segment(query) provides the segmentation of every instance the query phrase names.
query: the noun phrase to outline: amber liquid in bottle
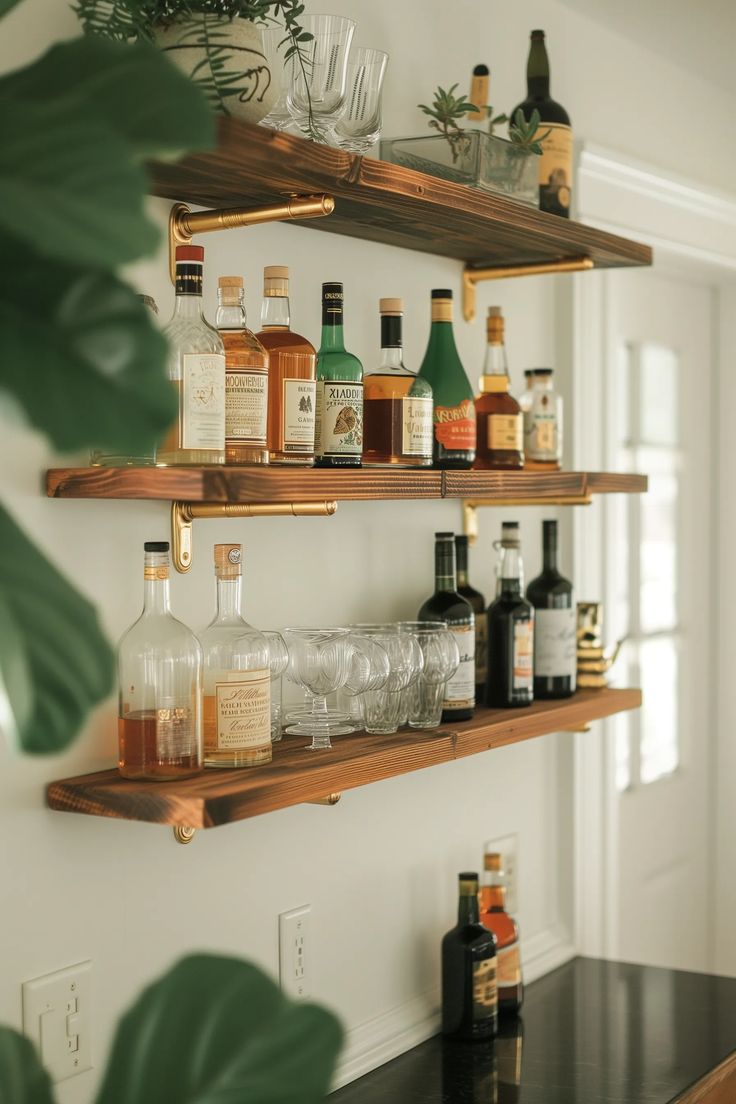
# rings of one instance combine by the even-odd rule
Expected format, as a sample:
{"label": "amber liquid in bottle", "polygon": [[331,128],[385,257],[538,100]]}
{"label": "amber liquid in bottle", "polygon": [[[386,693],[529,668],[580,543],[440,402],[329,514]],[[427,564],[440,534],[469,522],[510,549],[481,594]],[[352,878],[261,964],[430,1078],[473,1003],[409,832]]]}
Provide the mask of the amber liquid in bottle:
{"label": "amber liquid in bottle", "polygon": [[477,444],[476,457],[473,467],[477,469],[519,469],[524,467],[523,436],[523,416],[520,405],[509,393],[509,380],[504,341],[504,321],[499,307],[490,307],[487,321],[487,350],[483,373],[480,380],[480,395],[474,400],[477,423]]}
{"label": "amber liquid in bottle", "polygon": [[244,465],[268,464],[267,428],[268,378],[268,353],[247,326],[245,309],[243,278],[224,276],[218,280],[218,308],[216,325],[225,350],[226,379],[225,384],[225,464]]}
{"label": "amber liquid in bottle", "polygon": [[[118,718],[118,730],[121,770],[125,778],[166,781],[189,777],[201,770],[200,755],[183,753],[175,757],[169,756],[162,760],[160,750],[162,721],[171,731],[171,745],[183,742],[188,744],[192,720],[192,710],[182,710],[180,718],[176,716],[177,710],[162,711],[153,709],[129,713]],[[162,718],[162,712],[172,714]]]}
{"label": "amber liquid in bottle", "polygon": [[523,986],[519,942],[519,929],[515,920],[506,912],[505,903],[506,888],[504,882],[501,855],[497,853],[487,853],[484,859],[485,881],[480,890],[480,919],[482,924],[495,935],[497,946],[497,977],[499,1013],[516,1013],[520,1010],[523,999]]}

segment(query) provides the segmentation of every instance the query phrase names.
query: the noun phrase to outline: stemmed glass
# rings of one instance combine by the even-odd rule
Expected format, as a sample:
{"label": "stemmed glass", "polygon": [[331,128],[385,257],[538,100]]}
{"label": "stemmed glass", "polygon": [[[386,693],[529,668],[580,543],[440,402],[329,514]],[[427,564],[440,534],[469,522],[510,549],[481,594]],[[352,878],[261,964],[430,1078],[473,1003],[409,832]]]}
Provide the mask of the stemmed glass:
{"label": "stemmed glass", "polygon": [[305,64],[294,54],[288,63],[287,105],[293,119],[304,135],[314,140],[325,141],[329,127],[344,106],[347,62],[355,26],[354,21],[341,16],[321,14],[301,17],[302,29],[313,36],[311,40],[301,43],[301,53]]}
{"label": "stemmed glass", "polygon": [[415,637],[421,649],[424,662],[421,674],[405,692],[404,699],[409,726],[418,729],[432,729],[440,725],[445,688],[448,681],[456,672],[460,662],[460,653],[455,637],[444,622],[400,622],[401,628]]}
{"label": "stemmed glass", "polygon": [[390,663],[387,651],[377,639],[357,633],[351,633],[352,654],[349,675],[340,695],[347,698],[347,715],[349,726],[346,731],[355,731],[362,727],[363,721],[361,703],[362,695],[367,692],[383,688],[389,679],[390,671]]}
{"label": "stemmed glass", "polygon": [[286,730],[291,734],[309,736],[312,740],[309,750],[329,749],[331,745],[329,716],[327,709],[326,696],[340,689],[347,681],[351,649],[349,641],[350,631],[346,628],[306,629],[288,628],[283,631],[289,652],[289,663],[287,669],[287,677],[305,690],[311,698],[311,712]]}
{"label": "stemmed glass", "polygon": [[271,711],[270,718],[272,743],[282,740],[282,719],[281,678],[288,665],[289,657],[288,649],[283,637],[279,632],[270,630],[263,630],[262,634],[266,638],[269,652],[269,661],[271,688]]}
{"label": "stemmed glass", "polygon": [[373,146],[380,136],[382,122],[381,103],[382,87],[389,56],[382,51],[360,47],[353,47],[350,53],[346,74],[346,91],[344,107],[329,128],[329,135],[336,145],[349,151],[364,154]]}
{"label": "stemmed glass", "polygon": [[380,643],[387,653],[390,667],[388,679],[382,688],[367,690],[361,694],[360,699],[366,732],[380,734],[395,733],[399,726],[403,691],[415,681],[424,666],[421,648],[413,635],[403,631],[397,624],[384,624],[364,625],[353,626],[353,631]]}
{"label": "stemmed glass", "polygon": [[278,82],[280,89],[279,97],[267,115],[261,120],[259,125],[268,127],[278,130],[283,130],[290,126],[293,121],[287,102],[288,81],[287,72],[290,73],[290,63],[285,62],[283,56],[279,50],[285,35],[284,29],[280,27],[265,29],[263,33],[264,51],[268,60],[272,80]]}

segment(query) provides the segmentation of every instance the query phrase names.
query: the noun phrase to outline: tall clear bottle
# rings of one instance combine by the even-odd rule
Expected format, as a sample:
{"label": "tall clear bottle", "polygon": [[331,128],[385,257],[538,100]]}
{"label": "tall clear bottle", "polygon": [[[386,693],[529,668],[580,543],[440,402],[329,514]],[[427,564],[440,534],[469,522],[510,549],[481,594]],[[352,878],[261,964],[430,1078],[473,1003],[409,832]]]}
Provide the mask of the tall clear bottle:
{"label": "tall clear bottle", "polygon": [[177,391],[179,402],[178,417],[156,451],[156,464],[161,465],[193,465],[222,464],[225,460],[225,351],[219,333],[204,319],[202,301],[204,249],[198,246],[178,246],[176,250],[176,298],[174,314],[165,331],[169,344],[168,374]]}
{"label": "tall clear bottle", "polygon": [[206,767],[250,767],[269,762],[272,757],[270,714],[270,676],[268,643],[264,635],[245,621],[241,612],[242,547],[238,544],[216,544],[214,548],[214,561],[217,584],[217,610],[214,619],[200,635],[203,652],[204,710],[204,762]]}
{"label": "tall clear bottle", "polygon": [[456,561],[454,534],[450,532],[435,533],[435,593],[421,605],[418,615],[419,621],[444,621],[455,636],[460,655],[460,663],[457,671],[445,686],[441,720],[450,723],[472,718],[475,706],[475,615],[469,602],[457,592]]}
{"label": "tall clear bottle", "polygon": [[322,285],[322,332],[316,371],[315,464],[319,467],[359,467],[361,463],[363,440],[363,368],[360,360],[345,349],[343,328],[344,318],[344,292],[342,282],[329,282]]}
{"label": "tall clear bottle", "polygon": [[523,596],[521,583],[522,567],[519,535],[510,535],[508,529],[502,538],[503,554],[501,573],[501,592],[488,608],[488,674],[486,702],[491,707],[516,707],[530,705],[533,701],[533,665],[534,609]]}
{"label": "tall clear bottle", "polygon": [[433,419],[434,434],[433,443],[433,459],[435,467],[451,469],[467,469],[472,466],[476,453],[476,416],[472,390],[458,353],[453,332],[453,312],[452,291],[448,289],[434,289],[431,293],[431,326],[428,346],[418,376],[431,385],[434,400]]}
{"label": "tall clear bottle", "polygon": [[216,325],[225,349],[226,367],[225,405],[226,419],[225,451],[227,464],[255,465],[268,463],[267,430],[268,396],[268,353],[247,326],[243,277],[235,276],[223,276],[218,279],[218,307]]}
{"label": "tall clear bottle", "polygon": [[118,650],[119,706],[118,710],[119,770],[124,778],[155,781],[180,779],[198,773],[202,766],[201,687],[202,651],[195,635],[171,614],[169,588],[169,542],[145,542],[144,547],[144,606],[142,614],[121,639]]}
{"label": "tall clear bottle", "polygon": [[489,307],[487,321],[487,344],[484,368],[479,382],[480,394],[475,400],[478,438],[476,458],[473,466],[477,469],[519,469],[524,467],[523,434],[523,416],[520,405],[510,394],[508,368],[504,338],[504,319],[500,307]]}

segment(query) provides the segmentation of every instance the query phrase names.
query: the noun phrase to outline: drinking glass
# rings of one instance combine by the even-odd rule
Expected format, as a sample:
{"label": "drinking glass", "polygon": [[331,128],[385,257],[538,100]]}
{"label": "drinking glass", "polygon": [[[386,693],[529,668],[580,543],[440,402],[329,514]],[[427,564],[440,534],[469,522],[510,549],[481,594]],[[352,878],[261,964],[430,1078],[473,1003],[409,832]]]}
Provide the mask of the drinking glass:
{"label": "drinking glass", "polygon": [[418,643],[412,634],[402,631],[397,624],[354,625],[353,632],[369,637],[381,645],[387,653],[389,661],[389,675],[384,687],[367,690],[360,695],[361,708],[366,732],[378,734],[394,734],[399,728],[402,700],[402,692],[415,681],[423,667],[423,656]]}
{"label": "drinking glass", "polygon": [[388,55],[382,51],[360,47],[353,47],[349,56],[346,74],[345,106],[329,128],[329,136],[336,145],[348,151],[364,154],[374,145],[380,136],[382,121],[381,102],[383,82],[388,61]]}
{"label": "drinking glass", "polygon": [[280,95],[268,114],[260,121],[260,125],[283,131],[292,124],[292,117],[288,107],[287,98],[288,83],[291,70],[291,59],[286,63],[282,51],[288,49],[288,43],[281,46],[286,33],[283,27],[267,28],[263,33],[264,51],[269,63],[272,80],[279,83],[280,89]]}
{"label": "drinking glass", "polygon": [[390,665],[388,653],[378,640],[356,633],[351,633],[351,642],[353,650],[348,678],[340,693],[339,705],[346,705],[350,731],[355,731],[363,727],[362,696],[365,692],[379,689],[385,686],[390,674]]}
{"label": "drinking glass", "polygon": [[330,727],[326,701],[326,696],[341,688],[347,680],[351,648],[349,642],[350,631],[346,628],[309,629],[287,628],[284,633],[289,653],[287,677],[307,691],[311,700],[311,713],[286,730],[292,734],[309,736],[312,740],[309,750],[330,749]]}
{"label": "drinking glass", "polygon": [[453,634],[444,622],[400,622],[401,628],[415,637],[421,649],[424,662],[422,671],[417,679],[403,692],[409,726],[418,729],[430,729],[439,727],[446,683],[456,673],[460,660],[459,648]]}
{"label": "drinking glass", "polygon": [[283,636],[278,632],[264,629],[262,635],[266,638],[268,646],[271,687],[271,742],[279,742],[282,738],[282,709],[281,678],[288,665],[289,655]]}
{"label": "drinking glass", "polygon": [[296,55],[290,59],[288,73],[287,104],[293,120],[306,137],[322,142],[326,141],[329,128],[344,106],[348,57],[355,26],[354,21],[341,16],[323,14],[300,17],[303,30],[313,36],[311,40],[300,44],[304,66]]}

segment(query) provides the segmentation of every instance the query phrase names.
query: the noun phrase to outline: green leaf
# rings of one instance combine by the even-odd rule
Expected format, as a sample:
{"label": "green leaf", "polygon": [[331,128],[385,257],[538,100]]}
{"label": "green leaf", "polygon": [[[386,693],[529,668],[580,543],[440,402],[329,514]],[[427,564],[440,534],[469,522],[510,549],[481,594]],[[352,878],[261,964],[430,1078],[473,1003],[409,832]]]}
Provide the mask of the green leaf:
{"label": "green leaf", "polygon": [[329,1012],[311,1004],[291,1002],[258,968],[231,958],[205,955],[188,956],[144,992],[118,1025],[108,1066],[97,1099],[98,1104],[132,1104],[145,1101],[166,1104],[316,1104],[326,1096],[343,1035],[336,1020]]}
{"label": "green leaf", "polygon": [[16,6],[19,0],[0,0],[0,17],[1,17],[8,13],[12,8]]}
{"label": "green leaf", "polygon": [[0,687],[0,716],[6,736],[28,753],[39,754],[60,751],[71,743],[91,708],[107,697],[113,686],[114,656],[101,630],[94,607],[74,589],[29,540],[6,511],[0,505],[0,630],[4,638],[0,655],[4,693]]}
{"label": "green leaf", "polygon": [[54,1104],[51,1083],[48,1075],[42,1066],[30,1041],[18,1033],[6,1027],[0,1027],[0,1100],[9,1104]]}

